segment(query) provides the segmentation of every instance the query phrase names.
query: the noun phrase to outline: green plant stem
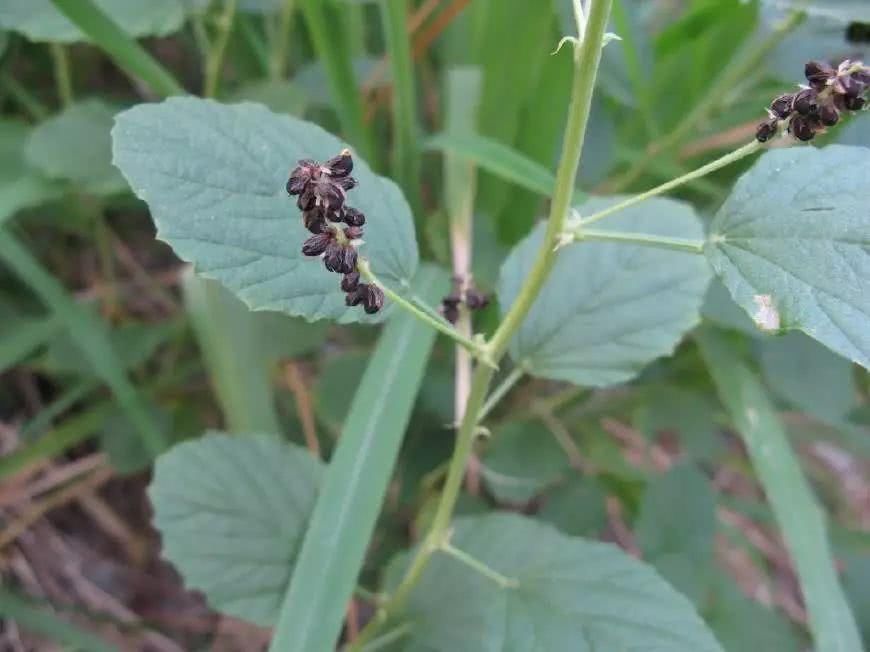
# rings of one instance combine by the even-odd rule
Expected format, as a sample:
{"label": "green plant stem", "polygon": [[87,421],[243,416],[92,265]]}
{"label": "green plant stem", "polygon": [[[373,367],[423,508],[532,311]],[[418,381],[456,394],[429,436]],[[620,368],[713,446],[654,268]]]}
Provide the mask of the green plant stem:
{"label": "green plant stem", "polygon": [[377,652],[386,648],[391,644],[394,643],[410,633],[412,627],[410,623],[404,623],[390,630],[369,643],[364,647],[362,652]]}
{"label": "green plant stem", "polygon": [[269,58],[269,73],[271,78],[275,80],[283,79],[287,70],[289,37],[296,0],[284,0],[280,12],[277,26],[277,30],[271,43]]}
{"label": "green plant stem", "polygon": [[270,54],[262,35],[252,15],[240,15],[236,21],[238,30],[244,44],[251,53],[252,56],[257,63],[263,75],[270,75]]}
{"label": "green plant stem", "polygon": [[443,334],[449,337],[465,348],[479,359],[484,359],[486,352],[482,344],[461,334],[449,323],[442,318],[438,319],[394,291],[377,278],[372,271],[369,263],[364,259],[358,259],[358,270],[363,278],[383,291],[385,295],[400,307]]}
{"label": "green plant stem", "polygon": [[236,0],[225,0],[223,10],[217,20],[217,33],[208,52],[205,66],[204,97],[213,97],[217,95],[224,57],[233,26],[236,12]]}
{"label": "green plant stem", "polygon": [[714,112],[725,104],[728,96],[741,80],[760,66],[764,59],[804,18],[803,12],[792,13],[783,21],[764,39],[756,43],[748,43],[740,54],[722,71],[701,100],[688,115],[677,127],[648,148],[646,155],[641,158],[623,175],[615,182],[612,191],[617,192],[629,186],[640,177],[657,158],[681,143],[686,136],[696,131]]}
{"label": "green plant stem", "polygon": [[518,586],[519,582],[514,578],[507,577],[490,568],[472,556],[453,546],[448,542],[443,542],[439,548],[441,552],[451,557],[464,564],[478,573],[498,584],[502,588],[513,588]]}
{"label": "green plant stem", "polygon": [[50,49],[51,57],[53,62],[55,81],[59,100],[62,106],[67,107],[73,103],[74,99],[68,54],[65,47],[61,44],[57,43],[50,43]]}
{"label": "green plant stem", "polygon": [[43,121],[49,114],[49,110],[23,85],[11,75],[5,71],[0,74],[0,84],[19,105],[36,121]]}
{"label": "green plant stem", "polygon": [[586,229],[581,228],[573,232],[574,241],[579,242],[588,240],[609,242],[628,243],[698,254],[702,254],[704,244],[703,240],[694,240],[682,238],[660,236],[652,234]]}
{"label": "green plant stem", "polygon": [[[572,88],[572,96],[546,234],[534,265],[521,291],[487,346],[493,363],[497,364],[505,352],[511,338],[527,314],[551,270],[557,254],[556,246],[568,216],[585,135],[601,54],[604,34],[613,0],[591,0],[585,22],[585,30],[576,57]],[[357,650],[375,635],[391,613],[401,610],[432,556],[447,539],[450,521],[460,492],[467,462],[472,451],[480,413],[495,369],[478,363],[472,378],[471,388],[438,506],[429,529],[403,578],[390,598],[360,634],[351,649]]]}
{"label": "green plant stem", "polygon": [[513,369],[495,389],[490,393],[481,409],[478,420],[482,422],[504,397],[523,377],[526,373],[522,366],[518,366]]}
{"label": "green plant stem", "polygon": [[133,39],[129,36],[91,0],[51,0],[55,7],[104,50],[127,74],[140,79],[150,86],[153,91],[161,96],[184,94],[183,90],[176,80]]}
{"label": "green plant stem", "polygon": [[591,215],[581,218],[577,227],[577,232],[583,231],[584,227],[608,216],[655,196],[660,195],[675,188],[716,171],[757,152],[763,148],[762,144],[757,141],[753,141],[697,169],[669,181],[643,193],[634,195],[623,201]]}
{"label": "green plant stem", "polygon": [[419,195],[419,183],[420,163],[417,124],[416,95],[409,33],[407,28],[408,16],[407,0],[381,0],[381,11],[388,55],[392,72],[393,88],[392,99],[393,109],[392,113],[394,146],[393,175],[405,192],[415,216],[421,216],[421,205]]}

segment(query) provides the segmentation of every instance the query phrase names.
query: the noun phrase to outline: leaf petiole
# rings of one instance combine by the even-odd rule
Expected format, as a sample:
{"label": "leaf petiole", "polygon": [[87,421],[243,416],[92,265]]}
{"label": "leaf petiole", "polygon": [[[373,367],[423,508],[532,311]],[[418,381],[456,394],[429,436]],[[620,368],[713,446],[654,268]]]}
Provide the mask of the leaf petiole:
{"label": "leaf petiole", "polygon": [[759,151],[763,146],[759,141],[753,141],[709,163],[690,172],[640,194],[632,196],[625,200],[596,213],[581,219],[574,225],[579,229],[652,197],[657,196],[682,185],[707,175]]}
{"label": "leaf petiole", "polygon": [[703,253],[704,242],[700,240],[662,236],[651,234],[589,229],[583,228],[582,226],[566,232],[566,239],[570,238],[570,241],[579,242],[584,240],[627,243],[699,254]]}
{"label": "leaf petiole", "polygon": [[517,579],[505,576],[492,569],[472,556],[455,547],[446,540],[439,545],[438,550],[443,553],[453,558],[496,583],[503,589],[514,588],[518,587],[520,583]]}

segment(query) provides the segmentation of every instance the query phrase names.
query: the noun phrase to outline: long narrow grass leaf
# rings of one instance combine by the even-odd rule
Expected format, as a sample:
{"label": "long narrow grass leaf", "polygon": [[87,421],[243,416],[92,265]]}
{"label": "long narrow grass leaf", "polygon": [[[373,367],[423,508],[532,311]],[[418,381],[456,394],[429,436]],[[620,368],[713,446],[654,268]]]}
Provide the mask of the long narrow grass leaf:
{"label": "long narrow grass leaf", "polygon": [[154,92],[163,95],[183,94],[184,91],[173,77],[133,39],[128,35],[91,0],[51,0],[57,9],[110,55],[114,61],[130,75],[143,81],[151,87]]}
{"label": "long narrow grass leaf", "polygon": [[430,138],[426,144],[427,149],[447,151],[470,160],[494,175],[528,190],[547,197],[551,195],[555,186],[555,176],[546,168],[510,147],[492,139],[472,133],[444,133]]}
{"label": "long narrow grass leaf", "polygon": [[74,300],[60,283],[39,263],[22,243],[8,229],[0,232],[0,258],[65,324],[72,339],[86,357],[96,373],[111,389],[120,406],[125,412],[140,436],[146,450],[155,455],[162,451],[166,445],[162,432],[149,413],[137,392],[127,376],[122,363],[112,346],[106,327],[102,322]]}
{"label": "long narrow grass leaf", "polygon": [[[355,395],[337,448],[330,462],[297,562],[270,649],[274,652],[319,652],[333,649],[375,525],[436,332],[405,312],[393,317],[381,335],[378,345]],[[433,303],[449,288],[446,274],[434,268],[422,268],[417,277],[414,291],[426,301]]]}
{"label": "long narrow grass leaf", "polygon": [[704,330],[697,336],[701,351],[721,397],[745,443],[749,454],[778,522],[795,565],[807,608],[816,650],[820,652],[858,652],[863,649],[855,621],[837,577],[823,512],[816,501],[787,438],[784,429],[762,384],[745,364],[737,357],[724,338],[711,330]]}
{"label": "long narrow grass leaf", "polygon": [[89,652],[118,652],[118,648],[107,643],[95,635],[81,629],[69,623],[57,615],[38,606],[34,603],[4,588],[0,588],[0,617],[10,620],[20,627],[28,631],[39,634],[52,641],[72,648]]}

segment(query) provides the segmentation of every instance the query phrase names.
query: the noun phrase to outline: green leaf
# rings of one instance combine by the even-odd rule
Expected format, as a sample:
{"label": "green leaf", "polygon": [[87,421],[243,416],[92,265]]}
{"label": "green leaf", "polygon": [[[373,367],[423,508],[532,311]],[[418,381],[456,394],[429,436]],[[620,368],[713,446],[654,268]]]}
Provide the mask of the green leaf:
{"label": "green leaf", "polygon": [[635,527],[637,542],[646,560],[654,566],[668,582],[699,605],[702,601],[712,572],[713,540],[716,527],[715,496],[706,477],[691,465],[681,465],[650,482],[644,493]]}
{"label": "green leaf", "polygon": [[69,181],[76,189],[99,194],[112,194],[126,189],[127,185],[117,168],[112,165],[110,132],[117,109],[97,99],[90,99],[73,104],[54,117],[47,120],[34,129],[24,150],[28,163],[49,178]]}
{"label": "green leaf", "polygon": [[13,316],[9,318],[4,318],[0,324],[0,374],[18,364],[38,348],[52,341],[54,337],[62,327],[62,321],[53,317],[45,317]]}
{"label": "green leaf", "polygon": [[[710,277],[703,258],[694,254],[619,243],[583,242],[564,248],[559,254],[551,275],[511,344],[510,355],[533,375],[585,385],[604,386],[628,380],[654,359],[671,353],[683,335],[698,322],[700,306]],[[669,236],[701,237],[701,224],[690,206],[674,200],[655,198],[618,213],[602,223],[605,228]],[[543,223],[514,249],[502,267],[498,296],[503,312],[510,308],[533,264],[544,232]],[[592,213],[619,201],[618,196],[606,199],[592,199],[581,207],[581,213]]]}
{"label": "green leaf", "polygon": [[453,652],[505,652],[583,650],[650,652],[722,652],[720,647],[687,600],[667,585],[650,567],[626,555],[615,546],[566,536],[549,526],[517,515],[503,513],[457,519],[451,544],[507,578],[518,582],[518,586],[505,588],[453,558],[437,552],[423,573],[422,580],[412,592],[407,615],[412,625],[402,650],[449,650]]}
{"label": "green leaf", "polygon": [[808,612],[816,649],[834,652],[854,652],[862,649],[857,628],[837,576],[827,533],[824,514],[815,499],[773,407],[767,397],[763,386],[722,337],[711,331],[702,330],[697,337],[701,350],[721,397],[745,443],[750,457],[777,519],[791,557],[794,561]]}
{"label": "green leaf", "polygon": [[21,209],[28,208],[58,197],[60,193],[58,188],[25,161],[24,147],[32,130],[23,124],[9,121],[0,121],[0,223],[12,216]]}
{"label": "green leaf", "polygon": [[[4,0],[0,5],[0,27],[21,33],[35,41],[74,42],[88,40],[63,14],[52,5],[51,0]],[[183,23],[184,13],[179,0],[149,0],[145,2],[138,0],[94,0],[95,4],[132,36],[165,36],[178,30]]]}
{"label": "green leaf", "polygon": [[65,323],[71,336],[97,374],[111,389],[114,396],[136,428],[146,448],[155,456],[166,446],[162,434],[145,409],[142,398],[128,377],[122,363],[114,349],[108,331],[104,324],[66,292],[65,288],[38,262],[28,250],[9,230],[5,229],[0,234],[0,260],[28,285],[46,306]]}
{"label": "green leaf", "polygon": [[182,279],[185,304],[209,373],[209,378],[221,404],[228,429],[233,432],[261,431],[279,433],[281,429],[274,402],[274,393],[270,371],[278,358],[290,357],[318,348],[325,338],[325,328],[290,318],[280,313],[252,312],[239,300],[217,282],[195,276],[191,271],[187,271]]}
{"label": "green leaf", "polygon": [[719,278],[714,278],[710,284],[701,310],[703,318],[720,327],[737,331],[752,337],[761,338],[770,335],[759,328],[746,313],[735,303],[730,294]]}
{"label": "green leaf", "polygon": [[704,252],[735,300],[765,330],[800,329],[847,358],[870,369],[870,294],[865,290],[870,279],[870,206],[861,192],[870,160],[870,149],[833,145],[821,149],[798,147],[769,151],[742,177],[714,219]]}
{"label": "green leaf", "polygon": [[555,184],[555,177],[547,168],[508,146],[489,138],[471,133],[449,133],[445,132],[432,137],[426,143],[427,149],[446,151],[468,159],[494,175],[516,185],[547,197],[552,194]]}
{"label": "green leaf", "polygon": [[762,372],[766,381],[776,395],[809,414],[828,423],[836,424],[845,423],[850,411],[857,406],[857,391],[852,364],[802,333],[793,332],[780,337],[767,338],[760,345],[760,358]]}
{"label": "green leaf", "polygon": [[213,609],[265,626],[272,625],[276,621],[282,597],[287,587],[304,531],[315,503],[323,472],[321,464],[306,450],[267,434],[236,436],[212,432],[199,439],[180,444],[158,458],[148,492],[154,511],[154,525],[161,533],[164,555],[180,572],[188,588],[202,590]]}
{"label": "green leaf", "polygon": [[643,401],[634,414],[635,427],[641,430],[649,441],[653,441],[663,431],[671,431],[678,434],[681,445],[696,459],[713,459],[718,447],[718,429],[714,419],[717,406],[708,396],[698,391],[657,382],[642,394]]}
{"label": "green leaf", "polygon": [[870,555],[866,551],[862,553],[852,553],[845,556],[844,563],[845,568],[843,580],[844,588],[852,606],[853,611],[858,619],[865,645],[870,647]]}
{"label": "green leaf", "polygon": [[248,82],[234,91],[229,98],[234,102],[249,101],[261,103],[275,113],[282,113],[294,116],[303,116],[308,102],[307,95],[296,84],[283,80],[277,80],[267,79]]}
{"label": "green leaf", "polygon": [[864,0],[762,0],[766,3],[774,5],[779,9],[786,8],[797,11],[804,11],[810,16],[836,20],[846,24],[852,22],[870,22],[870,9]]}
{"label": "green leaf", "polygon": [[[349,416],[330,462],[282,611],[271,648],[283,652],[307,652],[333,649],[382,504],[434,340],[435,331],[406,312],[392,318],[383,333],[352,401]],[[425,266],[415,280],[414,290],[425,301],[434,303],[447,291],[449,284],[446,273]]]}
{"label": "green leaf", "polygon": [[[158,229],[158,236],[170,243],[181,258],[194,263],[199,274],[216,279],[239,296],[252,309],[285,312],[312,320],[331,317],[342,322],[367,321],[383,317],[382,312],[368,319],[362,310],[346,307],[338,276],[327,271],[319,259],[302,256],[301,245],[308,236],[295,203],[284,191],[288,171],[301,158],[324,160],[337,154],[346,145],[317,126],[288,116],[279,116],[256,104],[222,105],[212,101],[186,97],[169,99],[159,104],[140,105],[117,116],[113,135],[115,160],[137,195],[148,203]],[[362,160],[355,158],[354,176],[360,185],[349,194],[349,201],[368,216],[361,253],[370,259],[375,273],[389,283],[407,283],[417,269],[418,255],[410,210],[398,187],[387,179],[376,176]]]}
{"label": "green leaf", "polygon": [[711,603],[705,614],[706,619],[725,649],[729,652],[772,651],[781,652],[797,652],[802,649],[792,627],[784,618],[769,608],[745,597],[733,586],[731,580],[722,578],[715,590]]}
{"label": "green leaf", "polygon": [[565,452],[561,449],[552,434],[538,421],[510,422],[497,429],[483,456],[481,471],[487,485],[497,499],[512,503],[525,503],[548,485],[558,480],[569,468],[568,459]]}
{"label": "green leaf", "polygon": [[608,517],[605,504],[606,494],[594,479],[577,476],[572,476],[564,483],[547,492],[543,506],[537,514],[537,518],[553,525],[566,534],[574,536],[584,536],[595,537],[601,533],[608,521]]}

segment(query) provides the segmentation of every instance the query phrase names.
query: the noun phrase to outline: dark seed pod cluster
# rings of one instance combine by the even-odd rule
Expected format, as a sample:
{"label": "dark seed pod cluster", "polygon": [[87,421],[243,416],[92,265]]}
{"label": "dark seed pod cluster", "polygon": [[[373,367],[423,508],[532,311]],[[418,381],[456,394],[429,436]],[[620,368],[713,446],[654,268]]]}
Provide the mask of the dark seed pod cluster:
{"label": "dark seed pod cluster", "polygon": [[460,313],[460,305],[464,304],[469,310],[474,311],[484,309],[489,303],[489,296],[475,289],[473,286],[469,285],[463,289],[463,283],[461,278],[454,278],[454,288],[453,292],[442,299],[441,304],[440,311],[447,321],[454,324],[458,321]]}
{"label": "dark seed pod cluster", "polygon": [[865,97],[870,87],[870,69],[861,62],[846,59],[835,68],[826,62],[810,61],[805,66],[805,75],[807,82],[798,92],[782,95],[773,100],[768,110],[768,119],[759,124],[756,131],[756,139],[761,142],[767,142],[780,131],[780,125],[784,123],[788,132],[798,140],[809,141],[826,128],[837,125],[843,111],[858,111],[866,107]]}
{"label": "dark seed pod cluster", "polygon": [[303,243],[302,254],[312,257],[322,257],[325,268],[331,272],[342,274],[341,288],[346,294],[347,306],[361,305],[368,314],[377,313],[384,305],[384,293],[376,286],[360,282],[360,276],[357,270],[358,255],[356,245],[362,237],[366,219],[364,213],[346,204],[347,192],[356,187],[357,181],[350,174],[354,168],[350,150],[343,150],[340,154],[322,164],[310,159],[300,160],[290,175],[286,185],[287,194],[297,197],[297,206],[302,212],[304,227],[313,234]]}

